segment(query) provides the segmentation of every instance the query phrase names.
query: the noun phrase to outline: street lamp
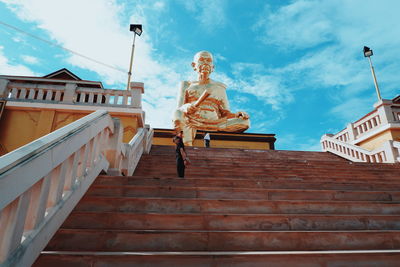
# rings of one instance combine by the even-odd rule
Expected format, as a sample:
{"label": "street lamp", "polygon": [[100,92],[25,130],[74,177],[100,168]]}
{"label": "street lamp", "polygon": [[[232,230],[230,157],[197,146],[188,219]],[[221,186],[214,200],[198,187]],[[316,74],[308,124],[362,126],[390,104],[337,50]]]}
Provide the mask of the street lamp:
{"label": "street lamp", "polygon": [[371,71],[373,78],[377,95],[378,99],[378,100],[382,100],[380,92],[377,81],[376,76],[374,70],[374,68],[372,64],[371,58],[369,58],[373,55],[373,51],[369,48],[370,47],[364,46],[363,50],[364,54],[364,57],[367,57],[369,60]]}
{"label": "street lamp", "polygon": [[142,33],[142,25],[140,24],[130,24],[130,31],[134,32],[134,36],[133,40],[131,53],[130,64],[128,75],[127,90],[130,90],[130,83],[132,71],[132,66],[134,54],[135,43],[136,35],[140,36]]}

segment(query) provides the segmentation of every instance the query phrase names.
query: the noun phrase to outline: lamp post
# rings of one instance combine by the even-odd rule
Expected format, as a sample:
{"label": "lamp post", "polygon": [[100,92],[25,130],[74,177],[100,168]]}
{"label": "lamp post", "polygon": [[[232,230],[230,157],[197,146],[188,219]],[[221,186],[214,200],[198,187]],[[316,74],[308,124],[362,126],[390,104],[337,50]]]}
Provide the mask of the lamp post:
{"label": "lamp post", "polygon": [[130,90],[130,83],[132,71],[132,67],[134,54],[135,43],[136,35],[140,36],[142,33],[142,25],[140,24],[130,24],[130,31],[132,31],[134,32],[134,36],[132,46],[130,62],[129,70],[128,75],[127,90]]}
{"label": "lamp post", "polygon": [[373,55],[373,51],[369,48],[370,47],[364,46],[363,50],[364,54],[364,57],[367,57],[369,60],[371,71],[373,78],[376,91],[378,99],[378,100],[382,100],[382,99],[378,85],[375,73],[374,68],[372,64],[371,58],[369,58]]}

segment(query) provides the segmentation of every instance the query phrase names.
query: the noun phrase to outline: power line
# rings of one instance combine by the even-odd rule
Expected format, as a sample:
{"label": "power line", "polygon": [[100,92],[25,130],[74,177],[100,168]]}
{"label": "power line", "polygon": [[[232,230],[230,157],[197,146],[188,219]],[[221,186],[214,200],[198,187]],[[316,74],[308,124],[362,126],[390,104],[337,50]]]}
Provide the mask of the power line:
{"label": "power line", "polygon": [[24,34],[41,41],[53,46],[59,47],[60,48],[75,55],[79,56],[88,60],[112,69],[116,70],[125,74],[129,73],[128,72],[119,68],[113,66],[102,62],[74,51],[70,49],[64,47],[58,44],[54,43],[50,41],[37,36],[33,34],[23,30],[0,20],[0,24],[19,32]]}

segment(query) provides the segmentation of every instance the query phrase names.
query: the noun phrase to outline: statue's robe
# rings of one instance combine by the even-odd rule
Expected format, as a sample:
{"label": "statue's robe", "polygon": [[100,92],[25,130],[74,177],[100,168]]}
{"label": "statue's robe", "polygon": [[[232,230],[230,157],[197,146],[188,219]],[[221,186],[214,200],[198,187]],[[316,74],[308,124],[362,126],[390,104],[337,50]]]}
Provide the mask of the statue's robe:
{"label": "statue's robe", "polygon": [[[222,83],[210,80],[210,84],[201,85],[197,82],[190,82],[186,81],[182,82],[178,105],[179,107],[175,114],[174,122],[175,124],[175,128],[179,131],[183,131],[184,141],[186,144],[190,144],[195,139],[196,130],[234,132],[242,132],[249,128],[249,119],[237,118],[230,112],[228,99],[226,93],[226,85]],[[188,106],[196,102],[204,92],[205,90],[210,95],[199,104],[197,111],[191,114],[185,113]]]}

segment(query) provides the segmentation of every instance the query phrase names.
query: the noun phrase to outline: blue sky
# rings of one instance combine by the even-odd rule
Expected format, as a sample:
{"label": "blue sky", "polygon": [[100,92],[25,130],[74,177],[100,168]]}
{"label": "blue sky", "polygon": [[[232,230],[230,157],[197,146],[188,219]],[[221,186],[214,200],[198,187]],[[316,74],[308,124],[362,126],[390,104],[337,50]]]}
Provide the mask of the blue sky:
{"label": "blue sky", "polygon": [[[399,94],[400,71],[400,1],[394,0],[327,0],[269,1],[247,0],[164,0],[119,1],[105,0],[70,0],[66,1],[42,0],[0,0],[0,20],[87,56],[124,70],[128,69],[132,36],[129,30],[129,23],[143,23],[144,34],[137,38],[132,80],[145,82],[144,108],[147,122],[153,127],[171,128],[171,117],[175,107],[179,81],[196,79],[195,74],[190,66],[194,54],[202,49],[214,53],[216,68],[211,78],[228,84],[228,95],[232,111],[244,110],[250,114],[252,127],[247,132],[258,133],[275,133],[277,138],[276,148],[294,150],[320,150],[319,139],[324,133],[336,133],[371,110],[377,99],[367,59],[363,58],[362,49],[365,44],[374,50],[373,62],[383,98],[390,99]],[[0,24],[0,75],[44,75],[64,67],[69,69],[83,79],[102,81],[106,88],[125,89],[127,78],[125,74],[87,60],[6,27]]]}

